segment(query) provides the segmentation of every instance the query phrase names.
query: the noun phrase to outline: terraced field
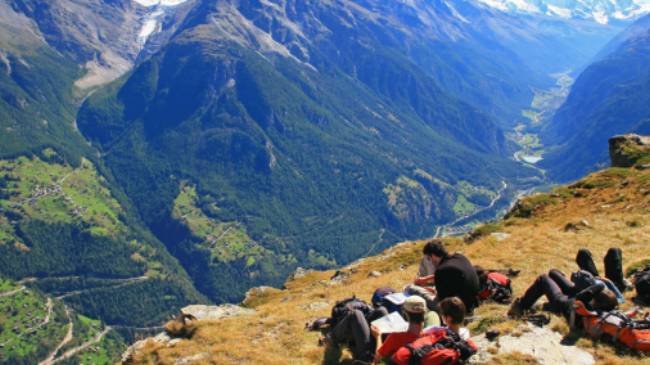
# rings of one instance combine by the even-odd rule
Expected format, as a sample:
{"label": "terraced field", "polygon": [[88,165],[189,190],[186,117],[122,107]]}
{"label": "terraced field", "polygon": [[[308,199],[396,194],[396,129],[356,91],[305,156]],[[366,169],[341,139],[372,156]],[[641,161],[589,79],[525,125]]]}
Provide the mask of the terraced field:
{"label": "terraced field", "polygon": [[[225,262],[231,262],[245,257],[247,266],[251,266],[256,262],[256,258],[265,254],[271,254],[249,237],[244,226],[237,222],[222,222],[210,217],[198,206],[199,200],[195,187],[188,184],[182,184],[179,194],[174,203],[173,216],[185,223],[194,235],[202,240],[201,245],[210,252],[213,259]],[[218,212],[220,208],[214,203],[208,203],[205,209],[214,213]]]}

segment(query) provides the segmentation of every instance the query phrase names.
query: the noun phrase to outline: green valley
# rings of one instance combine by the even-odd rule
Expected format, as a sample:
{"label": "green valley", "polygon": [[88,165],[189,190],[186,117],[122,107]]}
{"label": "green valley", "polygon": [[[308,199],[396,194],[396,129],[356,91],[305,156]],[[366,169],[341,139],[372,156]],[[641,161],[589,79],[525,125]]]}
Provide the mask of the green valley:
{"label": "green valley", "polygon": [[282,286],[296,269],[331,269],[383,251],[400,241],[459,234],[506,211],[518,196],[549,182],[539,163],[542,153],[553,152],[542,135],[553,112],[565,99],[572,82],[570,72],[548,75],[558,70],[579,69],[625,24],[600,24],[584,19],[509,14],[477,1],[448,1],[154,0],[10,0],[0,2],[0,276],[1,322],[0,359],[14,363],[101,364],[113,362],[125,343],[157,329],[169,315],[190,304],[238,302],[252,286]]}

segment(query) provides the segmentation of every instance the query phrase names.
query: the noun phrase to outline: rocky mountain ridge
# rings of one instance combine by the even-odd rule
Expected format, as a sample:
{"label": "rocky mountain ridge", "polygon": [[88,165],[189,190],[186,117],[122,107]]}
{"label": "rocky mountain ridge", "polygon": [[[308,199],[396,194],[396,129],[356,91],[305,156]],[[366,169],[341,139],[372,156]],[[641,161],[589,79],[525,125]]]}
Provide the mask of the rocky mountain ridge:
{"label": "rocky mountain ridge", "polygon": [[564,0],[479,0],[477,1],[501,11],[539,15],[544,15],[552,17],[589,19],[599,23],[606,24],[612,21],[630,21],[650,12],[650,3],[646,0],[572,0],[568,1]]}

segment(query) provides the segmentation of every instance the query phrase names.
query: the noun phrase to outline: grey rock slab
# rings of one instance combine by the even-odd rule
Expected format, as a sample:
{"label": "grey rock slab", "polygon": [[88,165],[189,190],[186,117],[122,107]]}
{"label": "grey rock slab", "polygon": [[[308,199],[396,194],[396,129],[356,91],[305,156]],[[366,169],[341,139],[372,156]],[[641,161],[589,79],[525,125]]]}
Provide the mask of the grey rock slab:
{"label": "grey rock slab", "polygon": [[[595,360],[592,354],[580,348],[570,345],[564,345],[561,343],[563,336],[547,327],[538,327],[531,324],[526,324],[518,327],[519,336],[507,335],[499,337],[492,342],[486,339],[484,334],[473,338],[479,349],[478,353],[470,359],[470,364],[487,364],[495,355],[516,352],[526,354],[535,357],[540,364],[545,365],[591,365],[595,364]],[[493,353],[495,349],[497,353]]]}
{"label": "grey rock slab", "polygon": [[511,235],[507,233],[501,232],[495,232],[490,235],[493,237],[498,241],[502,241],[508,239]]}
{"label": "grey rock slab", "polygon": [[202,305],[192,305],[182,308],[180,313],[192,315],[199,320],[217,320],[229,317],[244,315],[249,315],[255,313],[255,310],[242,307],[237,305],[227,304],[216,306]]}

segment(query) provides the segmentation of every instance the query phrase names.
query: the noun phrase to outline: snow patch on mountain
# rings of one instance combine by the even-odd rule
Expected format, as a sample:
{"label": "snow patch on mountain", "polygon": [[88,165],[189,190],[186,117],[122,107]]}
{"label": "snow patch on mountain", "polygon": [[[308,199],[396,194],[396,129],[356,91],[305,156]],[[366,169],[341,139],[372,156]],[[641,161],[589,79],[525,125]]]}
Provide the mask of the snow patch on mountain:
{"label": "snow patch on mountain", "polygon": [[631,20],[650,12],[650,0],[475,0],[478,2],[504,12],[515,13],[521,13],[545,15],[554,17],[588,19],[595,21],[602,24],[608,24],[612,19],[619,20]]}
{"label": "snow patch on mountain", "polygon": [[142,26],[138,34],[138,42],[141,48],[143,48],[150,36],[161,30],[161,20],[165,15],[168,9],[178,6],[188,1],[189,0],[133,0],[138,4],[147,8],[152,8],[144,18]]}
{"label": "snow patch on mountain", "polygon": [[160,6],[164,6],[171,7],[179,5],[186,2],[188,0],[133,0],[137,3],[143,6],[147,7]]}

